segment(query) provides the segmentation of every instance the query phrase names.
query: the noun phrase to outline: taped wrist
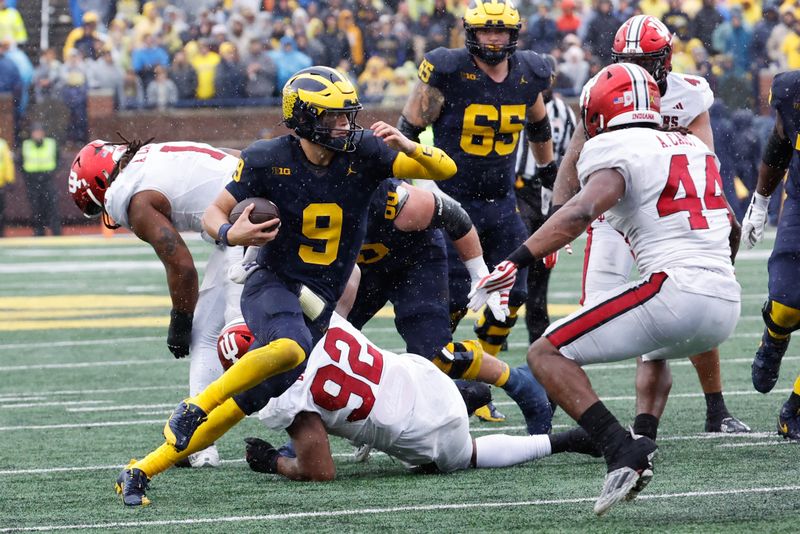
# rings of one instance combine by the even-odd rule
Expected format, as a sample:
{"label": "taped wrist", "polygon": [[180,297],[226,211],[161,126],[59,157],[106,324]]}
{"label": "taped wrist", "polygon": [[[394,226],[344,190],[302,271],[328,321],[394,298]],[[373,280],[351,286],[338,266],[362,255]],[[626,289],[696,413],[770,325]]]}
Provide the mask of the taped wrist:
{"label": "taped wrist", "polygon": [[409,139],[415,142],[419,143],[419,136],[425,129],[425,127],[420,127],[410,123],[402,114],[398,120],[397,128],[401,133]]}
{"label": "taped wrist", "polygon": [[507,261],[514,263],[519,268],[523,268],[532,264],[536,261],[536,257],[531,253],[527,246],[523,243],[513,252],[507,257]]}
{"label": "taped wrist", "polygon": [[450,198],[434,194],[435,206],[430,228],[443,228],[453,242],[465,236],[471,230],[473,226],[472,222],[467,213],[457,202]]}
{"label": "taped wrist", "polygon": [[786,169],[790,162],[794,151],[791,142],[788,138],[781,138],[774,129],[766,145],[762,159],[763,164],[776,169]]}
{"label": "taped wrist", "polygon": [[225,223],[220,226],[218,233],[218,242],[222,244],[227,247],[231,246],[228,240],[228,235],[227,237],[228,232],[233,225],[229,223]]}
{"label": "taped wrist", "polygon": [[528,138],[529,142],[542,143],[552,139],[552,133],[550,123],[546,114],[541,120],[534,122],[527,122],[525,128],[526,134]]}

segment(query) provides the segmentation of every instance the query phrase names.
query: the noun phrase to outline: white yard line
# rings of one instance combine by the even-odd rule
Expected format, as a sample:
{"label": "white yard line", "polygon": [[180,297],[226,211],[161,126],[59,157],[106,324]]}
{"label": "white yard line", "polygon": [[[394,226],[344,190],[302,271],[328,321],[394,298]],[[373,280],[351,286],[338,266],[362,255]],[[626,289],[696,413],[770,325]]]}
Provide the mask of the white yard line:
{"label": "white yard line", "polygon": [[156,360],[146,360],[138,359],[136,360],[106,360],[94,362],[84,362],[62,363],[12,366],[8,366],[0,367],[0,372],[26,371],[35,370],[64,369],[71,369],[96,367],[119,366],[142,365],[160,365],[170,361],[162,359]]}
{"label": "white yard line", "polygon": [[[110,402],[103,400],[64,401],[31,402],[12,404],[2,404],[2,402],[6,402],[8,399],[0,399],[0,409],[37,408],[51,406],[67,406],[74,405],[97,404]],[[79,408],[67,408],[67,411],[82,411],[85,409]]]}
{"label": "white yard line", "polygon": [[[174,384],[176,385],[156,386],[146,386],[124,387],[104,389],[61,390],[42,392],[44,391],[37,391],[37,399],[43,396],[68,395],[102,394],[111,393],[124,393],[131,392],[152,391],[167,390],[184,389],[188,391],[189,387],[187,384]],[[21,393],[8,393],[6,394],[0,394],[0,403],[10,397],[19,397]]]}
{"label": "white yard line", "polygon": [[[523,501],[462,503],[443,503],[389,507],[352,509],[239,516],[225,516],[209,518],[199,518],[185,519],[74,524],[70,525],[49,525],[0,529],[0,532],[62,530],[110,529],[121,528],[138,528],[177,525],[191,525],[225,523],[264,522],[271,523],[297,519],[375,515],[422,512],[434,513],[442,511],[480,509],[561,505],[566,504],[589,503],[596,500],[596,496],[565,499],[547,499]],[[800,485],[792,486],[776,486],[655,494],[639,495],[638,500],[658,500],[770,493],[777,492],[792,492],[800,490]]]}
{"label": "white yard line", "polygon": [[0,427],[0,431],[27,430],[40,430],[63,429],[101,427],[126,426],[135,425],[164,424],[164,419],[157,419],[153,420],[116,421],[74,423],[69,423],[45,425],[25,425]]}
{"label": "white yard line", "polygon": [[67,408],[66,412],[98,412],[124,410],[134,410],[156,408],[173,408],[177,405],[174,401],[173,403],[150,404],[134,405],[114,405],[91,407]]}
{"label": "white yard line", "polygon": [[116,345],[120,343],[134,343],[163,340],[166,339],[162,336],[144,336],[140,337],[116,338],[113,337],[105,339],[72,341],[51,342],[31,343],[18,343],[0,344],[0,350],[10,350],[40,348],[63,347],[101,345]]}

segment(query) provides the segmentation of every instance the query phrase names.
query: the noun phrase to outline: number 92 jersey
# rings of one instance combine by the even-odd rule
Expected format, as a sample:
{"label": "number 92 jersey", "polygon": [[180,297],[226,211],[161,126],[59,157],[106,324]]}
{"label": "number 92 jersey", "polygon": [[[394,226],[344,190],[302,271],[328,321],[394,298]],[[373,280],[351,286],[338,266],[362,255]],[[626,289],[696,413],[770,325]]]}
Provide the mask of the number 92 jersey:
{"label": "number 92 jersey", "polygon": [[398,154],[369,132],[365,132],[354,153],[337,153],[328,167],[318,167],[308,162],[296,137],[289,135],[265,141],[258,141],[243,151],[234,179],[225,187],[238,202],[253,196],[267,198],[277,205],[280,212],[281,226],[275,240],[261,248],[257,261],[283,279],[302,283],[329,302],[337,302],[354,265],[365,234],[367,212],[371,196],[382,180],[392,176],[392,165]]}
{"label": "number 92 jersey", "polygon": [[549,87],[550,67],[544,59],[533,51],[518,51],[509,58],[509,73],[502,82],[495,82],[476,66],[466,48],[454,49],[438,48],[426,54],[418,73],[421,81],[439,90],[444,96],[444,103],[440,115],[432,125],[436,146],[442,149],[456,161],[458,172],[452,179],[437,184],[443,191],[457,199],[497,199],[509,197],[513,191],[515,152],[526,118],[527,108],[534,104],[541,91]]}

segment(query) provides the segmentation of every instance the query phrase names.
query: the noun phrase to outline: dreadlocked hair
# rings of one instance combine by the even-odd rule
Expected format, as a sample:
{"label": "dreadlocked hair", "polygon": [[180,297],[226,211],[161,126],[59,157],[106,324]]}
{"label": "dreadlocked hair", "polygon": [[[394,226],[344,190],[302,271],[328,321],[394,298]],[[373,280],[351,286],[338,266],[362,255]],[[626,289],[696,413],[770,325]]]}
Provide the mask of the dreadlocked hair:
{"label": "dreadlocked hair", "polygon": [[126,145],[127,149],[116,164],[108,179],[108,185],[110,186],[119,174],[130,162],[140,148],[152,142],[156,138],[152,137],[144,141],[138,138],[134,138],[130,140],[126,139],[118,130],[116,133],[122,140],[122,142],[110,143],[106,143],[109,145]]}
{"label": "dreadlocked hair", "polygon": [[[128,140],[119,132],[115,132],[122,140],[123,142],[107,143],[107,145],[119,146],[123,145],[127,146],[126,150],[114,167],[108,178],[108,186],[110,186],[119,174],[130,162],[140,148],[152,142],[156,138],[152,137],[145,141],[135,138]],[[102,222],[107,228],[113,230],[121,227],[113,221],[103,208],[102,217]]]}

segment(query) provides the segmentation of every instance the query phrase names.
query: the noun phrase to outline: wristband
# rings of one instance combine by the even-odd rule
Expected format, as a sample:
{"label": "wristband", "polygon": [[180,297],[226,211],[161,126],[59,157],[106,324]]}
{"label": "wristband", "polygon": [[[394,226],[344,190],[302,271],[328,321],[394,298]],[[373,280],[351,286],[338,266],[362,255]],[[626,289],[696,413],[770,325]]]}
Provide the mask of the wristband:
{"label": "wristband", "polygon": [[507,257],[507,261],[514,263],[519,268],[523,268],[532,264],[536,261],[536,257],[531,253],[527,246],[524,243]]}
{"label": "wristband", "polygon": [[753,204],[762,209],[767,209],[771,196],[766,196],[762,195],[757,192],[754,192],[753,197]]}
{"label": "wristband", "polygon": [[233,225],[229,223],[224,223],[219,227],[218,232],[218,237],[217,241],[229,248],[231,245],[228,240],[228,235],[227,237],[228,232]]}

